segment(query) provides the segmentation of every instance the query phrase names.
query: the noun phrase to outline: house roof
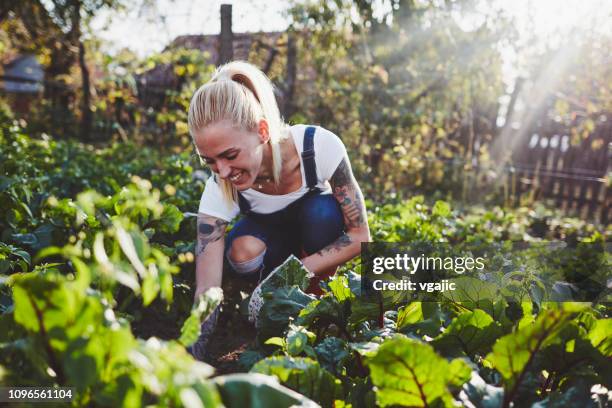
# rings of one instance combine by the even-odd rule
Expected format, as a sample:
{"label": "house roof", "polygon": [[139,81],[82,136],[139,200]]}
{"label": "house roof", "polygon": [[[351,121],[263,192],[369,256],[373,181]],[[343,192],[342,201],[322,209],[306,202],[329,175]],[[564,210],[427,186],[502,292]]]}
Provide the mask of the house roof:
{"label": "house roof", "polygon": [[[174,71],[174,67],[170,64],[161,64],[142,74],[137,77],[137,81],[139,86],[139,92],[143,98],[148,93],[163,95],[169,89],[175,89],[179,84],[179,80]],[[233,60],[249,60],[249,54],[254,47],[273,48],[278,47],[278,43],[284,33],[282,32],[261,32],[257,33],[233,33]],[[217,63],[219,52],[220,35],[214,35],[183,35],[175,38],[165,49],[165,51],[179,48],[194,49],[200,50],[209,54],[209,62],[213,64]]]}
{"label": "house roof", "polygon": [[[279,40],[283,32],[261,32],[257,33],[233,33],[233,59],[248,60],[249,54],[254,44],[258,43],[265,46],[274,46]],[[211,62],[216,63],[218,59],[220,36],[216,35],[185,35],[175,38],[165,49],[183,48],[194,49],[198,49],[209,53]]]}
{"label": "house roof", "polygon": [[3,66],[4,72],[2,77],[3,81],[0,86],[4,91],[15,93],[38,93],[42,88],[42,81],[44,77],[44,72],[42,66],[37,60],[35,55],[27,54],[18,56]]}

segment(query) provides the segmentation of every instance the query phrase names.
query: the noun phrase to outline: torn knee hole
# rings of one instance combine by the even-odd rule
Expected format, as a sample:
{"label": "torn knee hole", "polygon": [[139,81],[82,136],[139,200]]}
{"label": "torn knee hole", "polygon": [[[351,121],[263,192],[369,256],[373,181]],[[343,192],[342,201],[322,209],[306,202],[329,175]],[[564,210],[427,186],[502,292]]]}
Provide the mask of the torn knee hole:
{"label": "torn knee hole", "polygon": [[233,256],[229,253],[227,257],[228,261],[234,270],[239,273],[250,273],[259,271],[263,266],[263,262],[266,251],[265,247],[261,252],[261,253],[249,259],[238,261],[233,259]]}

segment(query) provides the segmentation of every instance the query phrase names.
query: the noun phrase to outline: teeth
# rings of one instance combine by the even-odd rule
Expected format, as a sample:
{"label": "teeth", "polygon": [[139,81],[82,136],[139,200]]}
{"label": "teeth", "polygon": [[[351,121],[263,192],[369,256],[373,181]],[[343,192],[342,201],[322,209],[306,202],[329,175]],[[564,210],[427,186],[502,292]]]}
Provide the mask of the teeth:
{"label": "teeth", "polygon": [[236,176],[232,176],[231,175],[230,180],[233,182],[237,181],[240,177],[242,173],[241,172],[235,175]]}

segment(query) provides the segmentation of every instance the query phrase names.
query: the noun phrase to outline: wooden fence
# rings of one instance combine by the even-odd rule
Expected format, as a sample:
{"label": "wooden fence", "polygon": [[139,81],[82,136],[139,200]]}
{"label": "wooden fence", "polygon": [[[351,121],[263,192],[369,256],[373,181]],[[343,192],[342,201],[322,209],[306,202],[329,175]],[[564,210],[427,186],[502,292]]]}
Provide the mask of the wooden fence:
{"label": "wooden fence", "polygon": [[554,200],[555,206],[569,214],[594,220],[606,225],[611,219],[612,199],[607,175],[611,171],[612,143],[612,117],[606,120],[601,119],[588,137],[581,139],[579,143],[572,143],[569,128],[556,122],[536,123],[523,135],[523,139],[513,152],[509,183],[509,189],[516,203],[526,196],[533,200]]}

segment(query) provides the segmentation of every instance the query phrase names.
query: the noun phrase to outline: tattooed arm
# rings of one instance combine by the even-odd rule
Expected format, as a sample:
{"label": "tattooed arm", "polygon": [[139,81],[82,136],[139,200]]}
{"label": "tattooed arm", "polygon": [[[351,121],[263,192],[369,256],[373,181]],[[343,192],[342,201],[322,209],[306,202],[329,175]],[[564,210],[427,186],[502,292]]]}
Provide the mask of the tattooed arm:
{"label": "tattooed arm", "polygon": [[314,254],[307,257],[302,260],[305,266],[316,275],[325,273],[358,255],[361,249],[361,242],[371,241],[364,200],[359,187],[353,175],[351,167],[347,157],[344,156],[330,180],[333,194],[340,205],[344,218],[346,233],[340,236],[336,241]]}
{"label": "tattooed arm", "polygon": [[220,287],[221,285],[223,263],[224,245],[224,237],[226,228],[228,224],[225,220],[199,213],[197,219],[196,265],[196,288],[195,295],[196,299],[201,294],[211,287]]}

